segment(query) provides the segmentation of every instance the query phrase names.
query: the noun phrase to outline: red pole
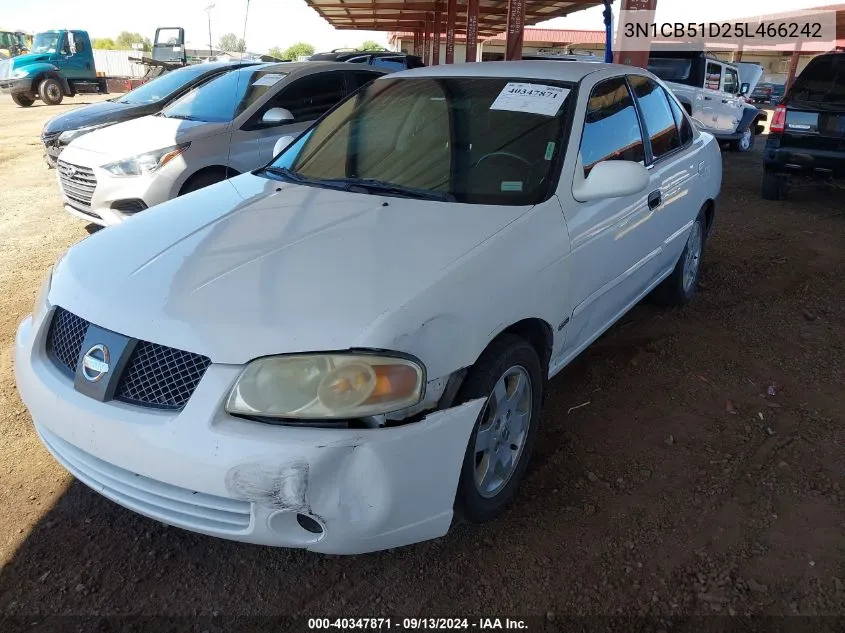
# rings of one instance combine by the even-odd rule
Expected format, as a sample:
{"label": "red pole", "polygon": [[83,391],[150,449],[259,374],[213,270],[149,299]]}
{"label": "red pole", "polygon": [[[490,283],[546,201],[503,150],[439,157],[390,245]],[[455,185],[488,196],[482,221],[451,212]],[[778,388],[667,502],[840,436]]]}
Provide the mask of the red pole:
{"label": "red pole", "polygon": [[[649,50],[639,51],[630,51],[620,52],[618,44],[614,53],[614,63],[640,67],[644,68],[648,67]],[[652,11],[656,10],[657,0],[622,0],[621,11]]]}
{"label": "red pole", "polygon": [[441,4],[438,0],[436,4],[436,8],[434,16],[434,39],[433,44],[432,65],[439,65],[440,61],[440,52],[442,28],[442,19]]}
{"label": "red pole", "polygon": [[420,33],[418,29],[414,30],[413,49],[413,55],[420,55],[421,50],[421,38]]}
{"label": "red pole", "polygon": [[477,48],[478,28],[479,6],[479,0],[467,0],[467,17],[466,40],[466,62],[473,62],[477,61]]}
{"label": "red pole", "polygon": [[455,35],[455,31],[457,11],[457,0],[447,0],[447,13],[446,36],[446,43],[445,64],[454,64]]}
{"label": "red pole", "polygon": [[522,53],[524,33],[525,9],[525,0],[509,0],[508,4],[505,60],[518,60],[522,59]]}
{"label": "red pole", "polygon": [[430,65],[431,61],[432,26],[433,19],[431,13],[426,13],[425,20],[424,54],[423,60],[426,65]]}

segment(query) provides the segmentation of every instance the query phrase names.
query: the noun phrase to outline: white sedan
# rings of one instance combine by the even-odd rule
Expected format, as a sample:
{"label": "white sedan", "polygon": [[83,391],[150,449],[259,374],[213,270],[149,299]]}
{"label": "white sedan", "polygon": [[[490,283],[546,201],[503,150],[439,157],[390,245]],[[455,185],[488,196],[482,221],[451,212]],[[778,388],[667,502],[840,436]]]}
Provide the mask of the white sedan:
{"label": "white sedan", "polygon": [[327,62],[305,62],[256,65],[231,71],[193,90],[158,113],[94,131],[71,142],[57,161],[57,177],[67,211],[88,222],[103,226],[116,224],[152,206],[266,164],[274,155],[274,145],[280,137],[299,134],[325,113],[363,85],[385,74],[385,70]]}
{"label": "white sedan", "polygon": [[446,534],[456,512],[473,523],[494,519],[514,500],[530,459],[547,382],[642,298],[651,293],[664,304],[683,305],[693,297],[721,186],[721,154],[713,137],[696,129],[662,82],[643,69],[593,63],[536,61],[471,64],[417,69],[377,79],[301,135],[270,166],[176,199],[73,246],[48,275],[16,338],[16,382],[46,448],[76,477],[118,504],[165,523],[228,539],[331,553],[360,553],[410,544]]}

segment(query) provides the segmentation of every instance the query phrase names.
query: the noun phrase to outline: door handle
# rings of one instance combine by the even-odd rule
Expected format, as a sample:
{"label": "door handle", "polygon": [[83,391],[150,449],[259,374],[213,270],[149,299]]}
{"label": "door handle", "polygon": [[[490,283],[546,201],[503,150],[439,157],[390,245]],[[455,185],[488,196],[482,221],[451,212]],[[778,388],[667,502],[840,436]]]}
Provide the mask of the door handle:
{"label": "door handle", "polygon": [[708,101],[712,100],[712,97],[706,96],[704,96],[704,100]]}
{"label": "door handle", "polygon": [[722,99],[722,103],[725,104],[726,104],[730,101],[727,99]]}
{"label": "door handle", "polygon": [[648,199],[648,203],[649,209],[653,210],[660,206],[662,201],[662,193],[658,190],[649,194]]}

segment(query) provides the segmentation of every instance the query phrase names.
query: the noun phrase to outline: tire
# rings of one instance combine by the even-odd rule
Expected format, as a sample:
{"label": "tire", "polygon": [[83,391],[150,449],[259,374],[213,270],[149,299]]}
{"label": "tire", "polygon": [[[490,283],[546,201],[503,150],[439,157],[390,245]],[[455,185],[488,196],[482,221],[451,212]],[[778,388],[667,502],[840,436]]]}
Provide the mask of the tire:
{"label": "tire", "polygon": [[[504,335],[497,339],[484,351],[467,376],[458,395],[458,402],[465,402],[478,398],[488,398],[469,438],[456,493],[455,510],[457,516],[470,523],[483,523],[500,516],[516,497],[530,459],[538,425],[544,383],[542,365],[536,350],[523,338],[513,335]],[[491,459],[500,464],[499,458],[508,458],[512,465],[497,474],[492,470]],[[513,390],[509,404],[506,397],[497,403],[496,395],[500,391],[505,397],[509,388]]]}
{"label": "tire", "polygon": [[59,105],[62,101],[64,96],[62,87],[59,81],[54,78],[48,77],[41,82],[38,87],[39,96],[44,103],[48,105]]}
{"label": "tire", "polygon": [[216,170],[204,171],[194,175],[189,178],[182,187],[179,194],[181,196],[217,183],[226,179],[226,170],[222,169]]}
{"label": "tire", "polygon": [[786,195],[786,185],[784,177],[778,175],[770,172],[768,170],[764,170],[761,183],[761,197],[766,200],[775,201],[785,200]]}
{"label": "tire", "polygon": [[731,142],[730,146],[733,151],[744,153],[752,151],[755,143],[756,135],[752,127],[757,124],[755,123],[744,132],[742,137],[738,140]]}
{"label": "tire", "polygon": [[35,99],[22,94],[12,94],[12,99],[14,103],[21,107],[28,107],[34,104]]}
{"label": "tire", "polygon": [[654,291],[652,297],[660,304],[666,306],[683,306],[690,302],[696,291],[700,276],[701,262],[703,255],[707,232],[706,227],[706,220],[702,209],[697,217],[690,231],[686,245],[673,271]]}

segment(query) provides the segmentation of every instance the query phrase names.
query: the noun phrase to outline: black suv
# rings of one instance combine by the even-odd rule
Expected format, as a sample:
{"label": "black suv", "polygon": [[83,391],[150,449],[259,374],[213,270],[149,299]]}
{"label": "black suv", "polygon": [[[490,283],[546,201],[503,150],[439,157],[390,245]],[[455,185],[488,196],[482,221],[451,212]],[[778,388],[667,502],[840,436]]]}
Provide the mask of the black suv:
{"label": "black suv", "polygon": [[329,61],[357,63],[393,70],[398,70],[425,67],[424,61],[418,56],[387,51],[334,50],[326,53],[318,53],[311,56],[309,61]]}
{"label": "black suv", "polygon": [[780,200],[785,198],[789,181],[796,178],[829,182],[845,180],[845,52],[823,54],[813,59],[798,77],[775,110],[764,154],[764,171],[761,188],[762,197],[769,200]]}

